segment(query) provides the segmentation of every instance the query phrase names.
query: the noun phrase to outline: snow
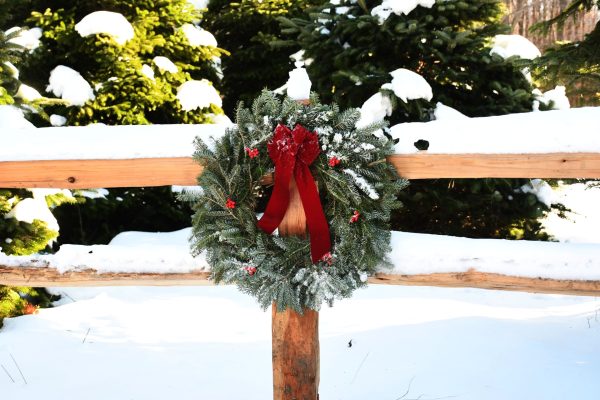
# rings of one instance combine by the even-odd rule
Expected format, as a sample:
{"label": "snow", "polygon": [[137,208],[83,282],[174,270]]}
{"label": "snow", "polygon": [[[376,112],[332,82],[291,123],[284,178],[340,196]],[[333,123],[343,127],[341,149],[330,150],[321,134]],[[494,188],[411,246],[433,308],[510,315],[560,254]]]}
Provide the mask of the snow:
{"label": "snow", "polygon": [[350,169],[344,169],[343,172],[347,174],[353,178],[360,189],[362,189],[371,199],[375,200],[379,199],[379,195],[373,186],[367,182],[364,178],[356,173]]}
{"label": "snow", "polygon": [[382,85],[382,89],[392,90],[396,96],[403,100],[405,103],[409,100],[420,99],[431,100],[433,96],[431,87],[421,75],[407,69],[401,68],[390,73],[393,79],[390,83]]}
{"label": "snow", "polygon": [[66,125],[67,119],[63,116],[55,114],[52,114],[50,117],[50,122],[52,126],[58,127]]}
{"label": "snow", "polygon": [[142,74],[148,78],[152,80],[155,80],[155,76],[154,72],[150,66],[146,64],[143,64],[141,71]]}
{"label": "snow", "polygon": [[447,106],[440,102],[438,102],[434,110],[434,114],[435,120],[446,120],[444,121],[453,120],[463,120],[469,118],[457,110],[451,107]]}
{"label": "snow", "polygon": [[[0,161],[95,159],[123,159],[146,158],[190,157],[195,150],[193,143],[197,135],[210,144],[210,138],[217,139],[223,135],[227,126],[220,124],[207,124],[201,125],[182,124],[178,125],[127,125],[115,126],[95,125],[84,127],[63,127],[23,129],[17,134],[9,129],[0,129]],[[21,110],[0,105],[0,127],[4,127],[3,123],[8,123],[8,128],[22,128],[18,124],[22,122],[16,118],[14,114],[22,116]],[[13,115],[9,118],[3,118],[8,114]],[[138,140],[141,136],[145,140]]]}
{"label": "snow", "polygon": [[[14,134],[9,136],[9,130],[13,130],[17,129],[20,130],[30,128],[35,128],[33,124],[27,120],[25,118],[22,110],[12,105],[0,105],[0,129],[0,136],[4,142],[2,148],[0,148],[0,154],[3,153],[3,148],[9,145],[10,142],[17,139]],[[6,137],[2,136],[6,135]]]}
{"label": "snow", "polygon": [[38,48],[40,44],[40,39],[43,33],[42,28],[36,27],[30,29],[17,27],[12,27],[5,32],[5,36],[20,30],[19,35],[9,40],[9,42],[19,45],[23,47],[31,52]]}
{"label": "snow", "polygon": [[546,105],[552,105],[552,109],[557,110],[565,110],[570,108],[570,103],[568,98],[566,95],[566,88],[563,86],[556,86],[555,88],[548,91],[542,93],[538,90],[533,92],[536,94],[536,100],[538,104],[534,104],[534,109],[536,112],[539,107],[539,103]]}
{"label": "snow", "polygon": [[555,203],[560,203],[572,211],[566,212],[567,219],[560,218],[558,211],[554,210],[541,220],[543,226],[548,233],[561,242],[574,243],[593,243],[600,244],[600,236],[598,233],[598,226],[600,226],[600,206],[600,186],[593,186],[593,183],[600,184],[600,182],[591,182],[587,183],[580,183],[570,184],[560,183],[558,187],[554,188],[553,198]]}
{"label": "snow", "polygon": [[395,147],[395,153],[406,154],[419,152],[413,144],[419,140],[427,140],[429,144],[428,153],[454,154],[467,153],[541,153],[564,152],[600,152],[600,143],[591,127],[595,126],[600,118],[600,107],[586,107],[564,110],[523,113],[489,117],[450,120],[446,119],[421,123],[405,123],[396,125],[391,128],[391,135],[400,141]]}
{"label": "snow", "polygon": [[23,84],[21,84],[15,96],[27,102],[31,102],[39,99],[42,98],[41,94],[35,89],[27,85]]}
{"label": "snow", "polygon": [[[534,278],[581,280],[600,280],[600,245],[585,243],[568,243],[477,239],[402,232],[392,232],[390,259],[394,266],[393,270],[384,269],[380,272],[410,275],[434,273],[465,272],[471,269],[482,272]],[[91,246],[63,245],[56,254],[17,257],[0,254],[0,265],[16,266],[41,263],[47,263],[62,273],[87,266],[102,272],[185,272],[210,269],[203,254],[195,258],[190,256],[188,240],[191,227],[183,230],[169,233],[152,233],[128,232],[116,237],[110,245],[95,245]]]}
{"label": "snow", "polygon": [[123,45],[128,41],[134,38],[134,30],[131,24],[122,14],[108,11],[97,11],[89,14],[83,18],[80,22],[75,25],[75,30],[83,37],[85,37],[96,34],[105,34],[111,36],[119,45]]}
{"label": "snow", "polygon": [[60,97],[68,102],[73,106],[83,106],[87,101],[96,99],[91,87],[87,81],[82,77],[80,73],[66,66],[59,65],[50,72],[49,84],[46,89],[48,92],[52,92],[56,96]]}
{"label": "snow", "polygon": [[525,59],[533,59],[539,57],[541,54],[540,50],[530,41],[526,38],[520,35],[513,34],[509,35],[501,34],[494,37],[492,41],[492,49],[490,50],[490,54],[496,54],[505,59],[515,56]]}
{"label": "snow", "polygon": [[390,116],[393,110],[391,101],[389,97],[381,92],[378,92],[365,101],[360,110],[360,118],[356,124],[357,128],[361,129],[371,124],[383,121],[386,116]]}
{"label": "snow", "polygon": [[177,98],[181,104],[183,111],[191,111],[195,109],[201,109],[209,107],[212,103],[220,108],[222,105],[222,100],[217,91],[210,83],[207,79],[200,80],[191,80],[183,83],[177,90]]}
{"label": "snow", "polygon": [[[380,286],[370,287],[320,312],[320,397],[326,399],[362,400],[367,399],[398,399],[407,391],[407,399],[430,399],[454,396],[466,400],[544,399],[567,398],[595,400],[600,389],[599,300],[591,298],[459,289]],[[220,400],[239,399],[253,400],[272,398],[271,341],[271,310],[261,311],[253,299],[230,286],[214,287],[142,288],[59,288],[52,290],[63,295],[58,307],[40,310],[37,314],[6,320],[0,334],[0,363],[7,371],[0,371],[0,385],[6,398],[84,399],[89,400],[122,399],[203,399]]]}
{"label": "snow", "polygon": [[171,60],[166,57],[162,56],[156,56],[153,60],[154,64],[159,68],[160,72],[164,73],[165,71],[174,74],[178,72],[178,68],[177,67]]}
{"label": "snow", "polygon": [[11,76],[16,79],[18,80],[19,78],[20,73],[18,69],[17,69],[15,65],[8,61],[6,61],[3,63],[9,71]]}
{"label": "snow", "polygon": [[209,0],[188,0],[188,3],[192,4],[195,8],[199,9],[203,9],[207,8]]}
{"label": "snow", "polygon": [[217,47],[218,45],[216,40],[214,36],[209,32],[201,28],[199,28],[194,25],[188,23],[183,25],[181,29],[188,41],[191,46],[208,46]]}
{"label": "snow", "polygon": [[39,220],[45,222],[50,230],[59,232],[59,226],[57,221],[49,209],[43,197],[36,197],[32,198],[27,198],[22,200],[9,212],[5,214],[4,219],[14,218],[19,221],[25,222],[30,224],[34,222],[34,220]]}
{"label": "snow", "polygon": [[378,17],[381,24],[393,13],[397,15],[401,15],[403,14],[407,15],[418,6],[430,8],[435,4],[435,0],[383,0],[382,4],[375,7],[371,10],[371,15]]}
{"label": "snow", "polygon": [[98,188],[100,189],[92,189],[80,190],[79,193],[84,197],[90,199],[105,199],[109,192],[108,190],[103,188]]}
{"label": "snow", "polygon": [[[295,100],[305,100],[309,99],[310,95],[310,91],[312,84],[305,68],[298,66],[296,68],[289,72],[289,78],[286,84],[287,86],[287,95],[291,98]],[[301,62],[295,62],[298,64]]]}
{"label": "snow", "polygon": [[593,244],[501,240],[497,239],[473,239],[440,235],[418,234],[395,231],[392,235],[392,249],[390,256],[394,265],[394,273],[406,275],[436,273],[465,272],[471,269],[481,272],[533,278],[543,277],[553,279],[600,280],[600,246]]}
{"label": "snow", "polygon": [[544,204],[548,207],[555,203],[554,198],[554,193],[552,187],[545,181],[541,179],[534,179],[519,188],[519,191],[523,193],[529,193],[533,194],[537,197],[538,201]]}

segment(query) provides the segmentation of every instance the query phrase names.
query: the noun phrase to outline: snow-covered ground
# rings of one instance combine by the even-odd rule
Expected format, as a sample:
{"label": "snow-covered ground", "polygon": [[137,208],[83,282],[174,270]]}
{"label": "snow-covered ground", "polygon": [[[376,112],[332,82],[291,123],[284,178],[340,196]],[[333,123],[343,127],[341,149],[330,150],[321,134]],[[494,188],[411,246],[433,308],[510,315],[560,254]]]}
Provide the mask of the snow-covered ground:
{"label": "snow-covered ground", "polygon": [[[320,394],[322,399],[437,399],[448,398],[482,400],[507,399],[597,399],[600,391],[600,303],[599,299],[461,289],[373,286],[320,312],[321,376]],[[260,311],[253,299],[226,287],[56,289],[64,295],[59,308],[41,310],[39,314],[6,320],[0,335],[0,380],[1,394],[7,398],[42,397],[49,400],[202,399],[271,399],[271,376],[270,311]]]}

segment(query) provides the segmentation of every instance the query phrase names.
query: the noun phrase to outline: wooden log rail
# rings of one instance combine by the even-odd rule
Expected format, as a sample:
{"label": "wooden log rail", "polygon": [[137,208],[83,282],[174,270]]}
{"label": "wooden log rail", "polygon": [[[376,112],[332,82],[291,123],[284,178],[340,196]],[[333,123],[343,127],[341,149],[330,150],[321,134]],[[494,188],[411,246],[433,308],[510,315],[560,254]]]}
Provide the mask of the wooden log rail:
{"label": "wooden log rail", "polygon": [[[148,273],[132,272],[104,273],[100,274],[92,268],[69,271],[61,273],[50,265],[45,263],[28,265],[12,266],[0,265],[0,284],[14,286],[52,287],[56,286],[77,287],[84,286],[88,287],[105,286],[204,286],[213,284],[207,271],[194,271],[186,273]],[[472,269],[466,272],[438,273],[414,275],[379,273],[369,278],[369,284],[416,286],[451,287],[470,287],[486,289],[554,294],[563,294],[585,296],[600,296],[600,281],[546,279],[511,276],[501,274],[480,272]]]}
{"label": "wooden log rail", "polygon": [[[202,168],[189,157],[169,157],[162,158],[106,159],[78,160],[10,161],[0,161],[0,187],[11,188],[59,188],[74,189],[176,185],[195,185],[197,176],[201,173]],[[466,178],[600,178],[600,154],[596,153],[496,154],[429,154],[424,152],[415,154],[398,154],[388,157],[388,161],[395,166],[400,176],[409,179]]]}

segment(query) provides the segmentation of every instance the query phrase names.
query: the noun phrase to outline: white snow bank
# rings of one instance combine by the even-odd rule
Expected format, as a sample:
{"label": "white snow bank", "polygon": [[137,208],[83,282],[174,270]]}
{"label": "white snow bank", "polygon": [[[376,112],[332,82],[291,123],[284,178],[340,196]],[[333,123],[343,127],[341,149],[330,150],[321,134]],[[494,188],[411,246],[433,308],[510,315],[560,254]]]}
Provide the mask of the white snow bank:
{"label": "white snow bank", "polygon": [[55,96],[60,97],[74,106],[82,106],[89,100],[95,99],[95,96],[89,83],[82,77],[80,73],[66,66],[59,65],[50,72],[49,84],[46,89],[48,92],[52,92]]}
{"label": "white snow bank", "polygon": [[18,129],[18,130],[30,128],[35,130],[35,126],[25,118],[22,110],[12,105],[0,105],[0,129],[0,135],[3,144],[0,148],[0,154],[3,154],[2,148],[9,146],[11,141],[18,141],[19,135],[11,134],[9,137],[9,130],[13,130]]}
{"label": "white snow bank", "polygon": [[208,46],[217,47],[218,45],[217,41],[213,34],[201,28],[199,28],[194,25],[188,23],[183,25],[181,29],[185,36],[191,46]]}
{"label": "white snow bank", "polygon": [[185,82],[177,88],[177,98],[181,104],[183,110],[188,111],[210,107],[211,103],[221,108],[222,104],[222,101],[216,89],[212,86],[208,80],[204,79],[200,80],[192,80]]}
{"label": "white snow bank", "polygon": [[[467,400],[545,399],[566,398],[596,400],[600,391],[600,347],[598,343],[600,324],[597,318],[600,301],[590,298],[462,289],[378,286],[362,290],[320,313],[321,378],[319,392],[322,399],[366,400],[397,399],[407,392],[406,399],[454,398]],[[6,320],[0,334],[0,362],[14,381],[0,370],[0,386],[6,398],[31,398],[104,400],[108,399],[253,400],[272,398],[271,311],[262,312],[253,299],[230,286],[216,287],[136,288],[62,288],[54,291],[64,296],[59,307],[41,310],[36,314]],[[47,362],[40,362],[40,354],[46,361],[59,360],[49,368]],[[17,364],[28,381],[25,385]]]}
{"label": "white snow bank", "polygon": [[403,14],[407,15],[418,6],[430,8],[435,4],[435,0],[383,0],[382,4],[375,7],[371,10],[371,15],[379,17],[379,22],[382,23],[393,13],[397,15],[401,15]]}
{"label": "white snow bank", "polygon": [[365,101],[360,110],[360,118],[356,124],[357,128],[361,129],[371,124],[383,121],[386,116],[390,116],[393,110],[390,98],[380,92],[378,92]]}
{"label": "white snow bank", "polygon": [[165,71],[173,74],[178,72],[178,68],[177,67],[169,58],[162,56],[157,56],[153,58],[153,60],[154,64],[158,67],[160,71],[164,73]]}
{"label": "white snow bank", "polygon": [[406,275],[436,273],[465,272],[471,269],[481,272],[533,278],[541,278],[579,280],[600,280],[600,245],[588,244],[502,240],[496,239],[472,239],[439,235],[419,234],[400,232],[393,232],[390,257],[394,265],[394,273]]}
{"label": "white snow bank", "polygon": [[97,11],[89,14],[83,18],[80,22],[75,25],[75,30],[83,37],[96,34],[106,34],[113,37],[116,43],[123,45],[134,37],[134,31],[133,27],[122,14],[108,11]]}
{"label": "white snow bank", "polygon": [[492,42],[492,49],[490,50],[490,54],[497,54],[505,59],[513,56],[517,56],[523,59],[533,59],[540,56],[541,54],[540,50],[529,40],[523,36],[514,34],[510,35],[496,35]]}
{"label": "white snow bank", "polygon": [[40,39],[43,33],[42,28],[36,27],[29,29],[17,27],[12,27],[5,32],[6,36],[20,30],[19,35],[9,40],[9,42],[19,45],[23,47],[27,50],[32,51],[39,47],[40,43]]}
{"label": "white snow bank", "polygon": [[391,128],[392,137],[399,139],[399,143],[395,147],[395,153],[406,154],[419,152],[413,144],[419,140],[427,140],[429,144],[428,153],[456,154],[465,153],[540,153],[563,152],[600,152],[600,143],[594,130],[589,128],[596,126],[600,116],[600,107],[587,107],[565,110],[535,112],[489,117],[434,121],[423,123],[405,123],[396,125]]}
{"label": "white snow bank", "polygon": [[[393,271],[385,270],[380,271],[406,275],[451,272],[465,272],[471,269],[483,272],[534,278],[585,280],[600,280],[600,245],[548,242],[518,241],[487,239],[471,239],[438,235],[392,232],[392,252],[388,255],[395,267]],[[92,246],[63,245],[56,255],[21,257],[8,257],[0,254],[0,265],[17,265],[31,261],[45,261],[62,272],[88,266],[103,272],[186,272],[197,269],[205,270],[209,268],[203,255],[193,259],[189,254],[188,238],[191,233],[189,229],[165,234],[130,232],[119,235],[107,246],[98,245]]]}
{"label": "white snow bank", "polygon": [[431,100],[433,96],[431,87],[421,75],[407,69],[401,68],[391,72],[392,78],[392,82],[382,85],[382,89],[392,90],[396,96],[403,100],[405,103],[409,100],[420,99]]}
{"label": "white snow bank", "polygon": [[[6,129],[0,130],[0,161],[49,160],[90,159],[123,159],[146,158],[190,157],[195,150],[193,143],[197,135],[210,145],[210,138],[219,139],[224,133],[227,126],[218,124],[191,125],[181,124],[179,125],[129,125],[115,126],[95,125],[84,127],[64,127],[24,129],[16,136],[13,131]],[[0,106],[0,117],[3,110]]]}
{"label": "white snow bank", "polygon": [[440,102],[438,102],[434,111],[435,120],[446,120],[444,121],[453,120],[463,120],[469,118],[457,110],[451,107],[447,106]]}

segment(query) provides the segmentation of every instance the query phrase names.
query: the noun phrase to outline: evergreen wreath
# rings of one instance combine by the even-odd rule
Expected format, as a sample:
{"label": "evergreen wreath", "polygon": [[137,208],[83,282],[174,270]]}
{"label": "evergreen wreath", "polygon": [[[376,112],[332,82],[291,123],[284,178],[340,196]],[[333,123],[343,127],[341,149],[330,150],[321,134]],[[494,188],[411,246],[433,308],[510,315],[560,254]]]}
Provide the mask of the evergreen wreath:
{"label": "evergreen wreath", "polygon": [[[196,139],[194,157],[204,168],[197,181],[203,190],[194,196],[195,210],[193,221],[192,252],[196,255],[205,250],[215,282],[234,283],[243,291],[256,297],[263,309],[275,302],[279,311],[290,307],[299,312],[306,308],[318,310],[324,301],[331,305],[335,298],[349,297],[355,289],[366,285],[367,277],[380,266],[389,264],[385,256],[390,250],[389,218],[392,209],[399,207],[397,194],[406,184],[406,180],[399,179],[394,168],[387,163],[385,157],[393,152],[393,142],[382,133],[383,123],[371,125],[359,130],[355,126],[361,112],[356,109],[340,111],[337,105],[323,105],[313,93],[308,105],[301,104],[287,97],[281,99],[271,92],[263,91],[248,110],[241,102],[236,111],[236,125],[209,147],[204,141]],[[330,227],[326,238],[331,240],[331,251],[311,254],[311,244],[304,238],[266,233],[257,222],[256,206],[266,194],[266,188],[261,183],[266,175],[275,172],[275,193],[282,168],[276,168],[269,154],[273,155],[273,148],[280,145],[284,133],[295,138],[298,133],[305,135],[312,147],[310,172],[316,183],[326,223]]]}

